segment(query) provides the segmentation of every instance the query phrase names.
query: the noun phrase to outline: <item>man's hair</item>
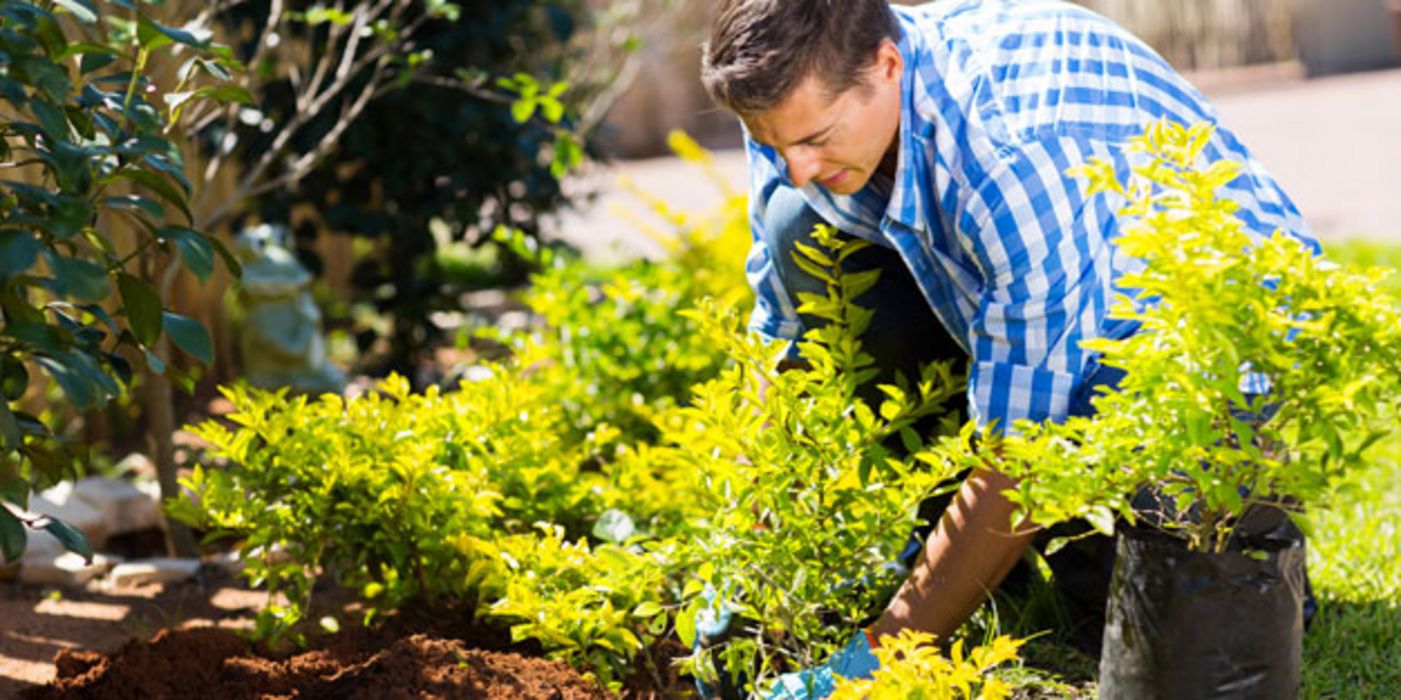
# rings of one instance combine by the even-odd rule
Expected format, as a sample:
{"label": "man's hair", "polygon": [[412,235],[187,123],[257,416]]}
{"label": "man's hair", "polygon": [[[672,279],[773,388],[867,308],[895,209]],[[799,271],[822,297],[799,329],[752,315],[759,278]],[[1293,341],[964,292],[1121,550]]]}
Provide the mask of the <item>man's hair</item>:
{"label": "man's hair", "polygon": [[702,82],[714,102],[744,117],[763,112],[781,103],[809,74],[818,76],[831,97],[864,83],[864,71],[870,66],[883,39],[900,40],[899,24],[887,0],[720,0],[717,4],[709,38],[703,47]]}

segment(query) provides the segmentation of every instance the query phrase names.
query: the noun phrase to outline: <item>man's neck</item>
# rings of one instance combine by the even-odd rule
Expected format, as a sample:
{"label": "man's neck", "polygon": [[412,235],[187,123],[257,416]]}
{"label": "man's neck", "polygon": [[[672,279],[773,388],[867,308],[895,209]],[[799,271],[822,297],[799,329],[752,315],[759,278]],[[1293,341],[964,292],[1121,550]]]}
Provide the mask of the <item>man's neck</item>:
{"label": "man's neck", "polygon": [[899,139],[895,137],[892,141],[877,169],[877,172],[894,181],[899,159]]}

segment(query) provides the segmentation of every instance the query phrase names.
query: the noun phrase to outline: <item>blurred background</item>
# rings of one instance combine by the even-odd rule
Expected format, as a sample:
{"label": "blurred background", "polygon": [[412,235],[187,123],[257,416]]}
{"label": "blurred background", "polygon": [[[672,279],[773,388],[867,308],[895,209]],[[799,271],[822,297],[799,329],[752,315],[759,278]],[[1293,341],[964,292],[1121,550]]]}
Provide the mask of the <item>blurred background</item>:
{"label": "blurred background", "polygon": [[[1401,64],[1401,0],[1083,0],[1080,4],[1111,17],[1141,37],[1214,99],[1226,124],[1237,132],[1288,189],[1321,237],[1401,237],[1401,199],[1395,196],[1401,183],[1401,73],[1393,70]],[[650,158],[666,155],[666,132],[682,128],[719,153],[721,167],[741,184],[744,168],[740,154],[724,152],[739,145],[740,133],[733,118],[711,107],[697,77],[709,2],[678,0],[647,30],[635,79],[609,112],[604,140],[619,161],[614,171],[651,185],[672,201],[702,206],[711,194],[704,188],[687,187],[687,177]],[[598,255],[624,255],[653,250],[646,241],[624,234],[623,220],[610,212],[627,199],[603,184],[605,205],[567,218],[558,231]]]}

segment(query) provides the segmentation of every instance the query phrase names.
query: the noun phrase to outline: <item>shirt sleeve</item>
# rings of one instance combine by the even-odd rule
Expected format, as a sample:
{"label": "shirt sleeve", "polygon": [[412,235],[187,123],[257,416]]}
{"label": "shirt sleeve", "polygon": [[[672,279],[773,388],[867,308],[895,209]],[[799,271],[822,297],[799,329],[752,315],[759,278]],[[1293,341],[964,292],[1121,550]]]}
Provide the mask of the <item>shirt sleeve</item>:
{"label": "shirt sleeve", "polygon": [[1062,422],[1066,419],[1092,356],[1080,343],[1116,330],[1105,314],[1113,300],[1116,259],[1111,240],[1118,226],[1104,195],[1085,198],[1082,183],[1064,173],[1073,164],[1106,152],[1068,139],[1049,139],[1025,144],[1008,152],[975,193],[967,208],[971,223],[964,244],[981,269],[985,284],[970,326],[972,353],[968,391],[969,410],[980,429],[1012,433],[1018,420]]}
{"label": "shirt sleeve", "polygon": [[766,227],[766,209],[769,199],[782,182],[780,173],[762,147],[745,137],[750,177],[749,219],[752,236],[752,245],[746,261],[746,276],[755,296],[755,305],[749,320],[749,330],[771,341],[798,341],[803,333],[803,327],[791,295],[782,282],[774,256],[780,252],[773,250],[769,242],[773,239]]}

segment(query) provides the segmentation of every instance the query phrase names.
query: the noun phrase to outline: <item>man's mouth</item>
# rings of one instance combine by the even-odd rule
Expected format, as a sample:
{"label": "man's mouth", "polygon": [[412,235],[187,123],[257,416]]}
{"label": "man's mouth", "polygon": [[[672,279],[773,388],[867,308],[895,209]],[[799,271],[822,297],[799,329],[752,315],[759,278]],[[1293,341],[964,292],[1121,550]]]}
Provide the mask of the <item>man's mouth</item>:
{"label": "man's mouth", "polygon": [[829,189],[839,185],[846,179],[847,175],[846,170],[842,170],[828,177],[820,179],[821,184]]}

